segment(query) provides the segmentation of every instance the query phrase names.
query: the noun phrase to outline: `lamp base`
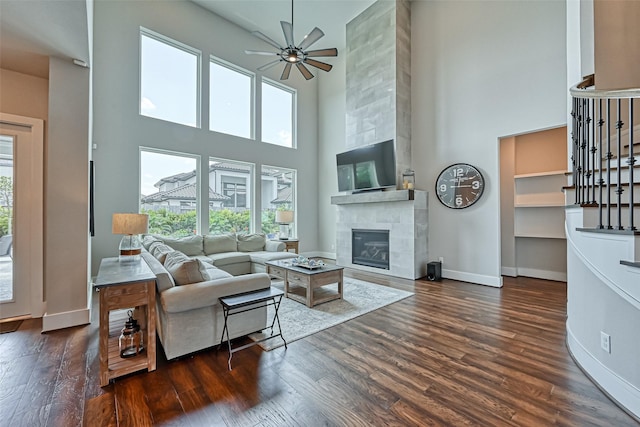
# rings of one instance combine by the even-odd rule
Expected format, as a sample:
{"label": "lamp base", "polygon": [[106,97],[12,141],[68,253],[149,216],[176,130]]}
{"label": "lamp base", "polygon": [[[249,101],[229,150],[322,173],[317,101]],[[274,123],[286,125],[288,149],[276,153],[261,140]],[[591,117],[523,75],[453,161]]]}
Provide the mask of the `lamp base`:
{"label": "lamp base", "polygon": [[279,239],[282,240],[288,240],[289,238],[290,233],[289,224],[280,224]]}
{"label": "lamp base", "polygon": [[122,239],[119,246],[119,263],[133,263],[140,262],[141,258],[142,247],[141,242],[138,235],[125,235]]}

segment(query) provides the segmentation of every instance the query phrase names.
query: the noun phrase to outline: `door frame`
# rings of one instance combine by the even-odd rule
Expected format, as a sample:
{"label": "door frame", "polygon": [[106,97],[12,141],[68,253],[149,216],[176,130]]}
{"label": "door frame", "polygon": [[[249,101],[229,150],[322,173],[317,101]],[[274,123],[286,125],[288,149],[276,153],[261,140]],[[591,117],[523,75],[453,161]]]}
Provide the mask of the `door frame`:
{"label": "door frame", "polygon": [[26,164],[30,170],[29,203],[30,210],[27,219],[29,232],[27,249],[21,253],[28,260],[30,276],[30,299],[29,303],[30,313],[16,318],[33,317],[42,317],[45,311],[44,296],[44,171],[44,120],[0,112],[0,124],[25,128],[31,135],[32,148],[29,158],[20,160],[21,164]]}

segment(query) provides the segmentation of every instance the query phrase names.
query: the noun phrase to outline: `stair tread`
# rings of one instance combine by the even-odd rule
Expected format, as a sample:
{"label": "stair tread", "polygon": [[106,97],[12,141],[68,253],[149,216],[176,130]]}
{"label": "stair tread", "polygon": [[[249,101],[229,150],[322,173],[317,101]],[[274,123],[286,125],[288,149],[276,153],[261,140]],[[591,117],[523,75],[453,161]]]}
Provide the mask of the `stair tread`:
{"label": "stair tread", "polygon": [[577,231],[594,233],[611,234],[636,235],[640,236],[640,230],[622,229],[624,230],[617,229],[597,228],[576,228]]}
{"label": "stair tread", "polygon": [[634,261],[628,261],[622,260],[621,259],[620,264],[634,267],[639,268],[640,268],[640,262]]}

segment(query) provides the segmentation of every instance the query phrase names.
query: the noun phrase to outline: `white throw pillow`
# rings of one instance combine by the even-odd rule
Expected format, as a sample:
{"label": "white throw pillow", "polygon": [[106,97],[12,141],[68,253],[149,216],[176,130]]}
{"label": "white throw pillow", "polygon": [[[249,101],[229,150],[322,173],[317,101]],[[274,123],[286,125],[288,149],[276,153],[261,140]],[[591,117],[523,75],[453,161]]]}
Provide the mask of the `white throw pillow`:
{"label": "white throw pillow", "polygon": [[191,259],[184,254],[178,251],[172,251],[167,254],[164,262],[164,266],[171,275],[177,285],[184,285],[206,281],[210,280],[205,264],[196,259]]}
{"label": "white throw pillow", "polygon": [[167,254],[174,251],[172,248],[167,245],[161,243],[159,244],[153,244],[151,248],[151,251],[152,255],[162,263],[165,261]]}

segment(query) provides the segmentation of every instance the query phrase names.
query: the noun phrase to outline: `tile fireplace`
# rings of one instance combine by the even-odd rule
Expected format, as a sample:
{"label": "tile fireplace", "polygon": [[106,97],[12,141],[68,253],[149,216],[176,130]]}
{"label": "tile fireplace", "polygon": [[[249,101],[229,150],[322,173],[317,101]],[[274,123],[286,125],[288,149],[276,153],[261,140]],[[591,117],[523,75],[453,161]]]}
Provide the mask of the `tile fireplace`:
{"label": "tile fireplace", "polygon": [[[426,276],[428,259],[427,196],[426,192],[417,190],[395,190],[389,191],[332,196],[331,201],[337,208],[336,245],[336,264],[343,266],[401,278],[414,279]],[[360,236],[361,231],[373,233],[368,236]]]}

